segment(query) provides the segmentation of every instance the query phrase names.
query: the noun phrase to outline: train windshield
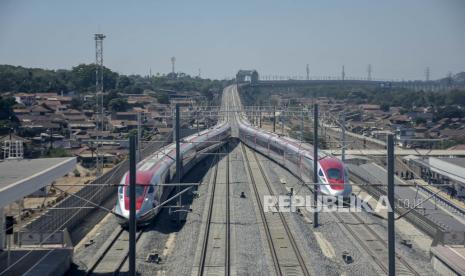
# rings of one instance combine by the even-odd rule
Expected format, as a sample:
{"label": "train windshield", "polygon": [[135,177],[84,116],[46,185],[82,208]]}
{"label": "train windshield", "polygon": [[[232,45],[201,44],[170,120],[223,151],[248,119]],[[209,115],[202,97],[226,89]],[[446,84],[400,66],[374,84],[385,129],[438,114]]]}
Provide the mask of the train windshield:
{"label": "train windshield", "polygon": [[[140,185],[136,185],[136,198],[138,198],[142,196],[143,196],[145,188],[145,187]],[[130,189],[128,185],[126,188],[126,196],[129,197],[130,195]]]}
{"label": "train windshield", "polygon": [[326,171],[328,178],[337,180],[341,180],[343,177],[341,170],[340,170],[336,168],[331,168]]}

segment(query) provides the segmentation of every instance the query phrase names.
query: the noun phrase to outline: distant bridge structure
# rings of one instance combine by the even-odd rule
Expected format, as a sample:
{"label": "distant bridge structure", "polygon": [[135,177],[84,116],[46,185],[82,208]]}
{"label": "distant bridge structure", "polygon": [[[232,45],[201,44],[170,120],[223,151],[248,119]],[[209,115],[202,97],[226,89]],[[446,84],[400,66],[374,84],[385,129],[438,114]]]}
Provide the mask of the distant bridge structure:
{"label": "distant bridge structure", "polygon": [[256,70],[239,70],[236,76],[236,82],[239,84],[249,84],[255,86],[272,86],[276,87],[297,86],[322,85],[338,85],[336,84],[351,86],[374,86],[387,89],[396,88],[402,88],[417,91],[440,91],[456,89],[465,89],[465,81],[452,81],[446,82],[442,80],[438,81],[428,80],[429,81],[415,80],[383,79],[366,78],[361,77],[324,76],[320,77],[316,76],[305,78],[301,76],[289,76],[267,75],[259,75]]}
{"label": "distant bridge structure", "polygon": [[249,82],[252,84],[257,84],[259,80],[259,75],[257,71],[255,70],[239,70],[237,74],[236,75],[236,82],[239,83]]}

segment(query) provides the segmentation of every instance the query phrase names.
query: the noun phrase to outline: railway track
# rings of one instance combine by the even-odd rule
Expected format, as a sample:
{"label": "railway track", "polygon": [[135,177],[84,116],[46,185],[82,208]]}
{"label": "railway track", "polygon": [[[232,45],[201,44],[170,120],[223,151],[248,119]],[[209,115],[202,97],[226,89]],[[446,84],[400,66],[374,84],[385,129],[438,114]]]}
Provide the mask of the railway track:
{"label": "railway track", "polygon": [[[230,162],[228,153],[225,161],[226,163],[225,168],[220,166],[221,159],[215,165],[213,176],[210,180],[210,185],[212,185],[211,194],[208,204],[207,218],[203,238],[198,275],[208,275],[212,274],[221,275],[230,275],[230,199],[229,195],[230,191],[230,181],[229,172]],[[221,179],[225,179],[225,182],[221,182]]]}
{"label": "railway track", "polygon": [[[117,228],[112,234],[112,235],[96,254],[97,256],[94,262],[89,265],[89,269],[87,270],[86,275],[109,274],[116,275],[120,274],[121,270],[126,262],[128,258],[129,252],[129,232],[121,228]],[[145,231],[139,231],[136,235],[136,243],[140,239],[144,232]]]}
{"label": "railway track", "polygon": [[[255,153],[241,144],[243,154],[246,165],[246,169],[249,175],[262,222],[275,271],[276,275],[310,275],[301,253],[283,214],[278,211],[278,215],[268,212],[264,212],[263,205],[261,199],[264,195],[274,195],[273,190],[265,173]],[[249,157],[253,158],[254,162],[250,162]]]}
{"label": "railway track", "polygon": [[[382,238],[379,234],[363,221],[358,214],[349,212],[332,212],[333,215],[338,221],[371,257],[376,264],[387,274],[388,272],[388,246],[387,241]],[[402,256],[396,253],[396,271],[397,275],[422,275],[414,269]]]}

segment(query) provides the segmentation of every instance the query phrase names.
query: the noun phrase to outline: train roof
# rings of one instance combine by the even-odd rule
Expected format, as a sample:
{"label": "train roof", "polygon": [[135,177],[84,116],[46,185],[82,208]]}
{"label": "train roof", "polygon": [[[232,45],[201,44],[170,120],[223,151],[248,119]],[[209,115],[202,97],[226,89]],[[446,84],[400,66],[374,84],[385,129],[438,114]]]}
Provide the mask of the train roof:
{"label": "train roof", "polygon": [[[293,138],[286,136],[282,136],[267,130],[261,129],[256,128],[253,126],[247,121],[246,125],[249,127],[254,129],[255,131],[260,132],[264,134],[269,135],[277,139],[280,139],[285,141],[292,145],[298,149],[302,149],[308,151],[310,155],[313,155],[313,147],[310,143],[302,142]],[[319,158],[332,157],[337,158],[329,154],[325,151],[319,150],[318,153]]]}
{"label": "train roof", "polygon": [[[145,184],[149,183],[154,173],[163,163],[170,164],[175,161],[176,148],[175,150],[176,144],[172,143],[161,148],[141,161],[137,165],[137,169],[136,182],[139,184]],[[189,141],[191,141],[199,137],[205,136],[211,132],[227,125],[223,123],[223,124],[205,130],[200,133],[200,135],[196,134],[191,135],[182,140],[186,141],[188,142],[181,142],[181,149],[189,145]],[[128,181],[129,174],[126,174],[126,184]]]}

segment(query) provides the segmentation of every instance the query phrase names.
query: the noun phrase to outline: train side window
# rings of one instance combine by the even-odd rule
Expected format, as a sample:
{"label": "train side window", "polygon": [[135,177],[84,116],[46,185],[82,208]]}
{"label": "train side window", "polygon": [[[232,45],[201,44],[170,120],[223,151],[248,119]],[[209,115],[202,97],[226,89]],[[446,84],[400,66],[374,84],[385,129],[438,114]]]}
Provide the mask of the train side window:
{"label": "train side window", "polygon": [[319,176],[324,177],[324,175],[321,169],[319,169],[318,174]]}
{"label": "train side window", "polygon": [[154,188],[151,184],[151,186],[149,186],[148,194],[149,192],[150,194],[154,192]]}

